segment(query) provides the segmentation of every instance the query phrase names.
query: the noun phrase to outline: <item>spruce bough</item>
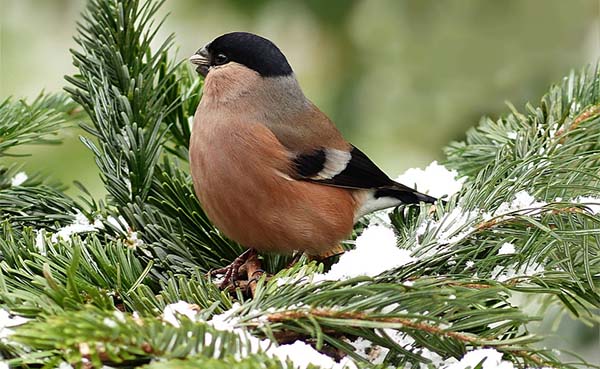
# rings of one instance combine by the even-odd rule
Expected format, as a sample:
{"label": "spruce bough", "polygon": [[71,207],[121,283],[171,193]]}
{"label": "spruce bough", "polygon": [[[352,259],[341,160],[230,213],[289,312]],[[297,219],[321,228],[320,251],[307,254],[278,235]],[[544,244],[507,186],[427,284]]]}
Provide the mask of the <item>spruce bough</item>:
{"label": "spruce bough", "polygon": [[[467,134],[467,140],[449,145],[445,164],[467,178],[460,192],[430,212],[428,208],[398,208],[389,215],[400,248],[411,251],[413,262],[374,277],[361,276],[338,281],[310,282],[324,267],[306,260],[268,280],[260,280],[254,299],[222,293],[206,277],[206,271],[229,263],[242,248],[224,238],[208,221],[194,195],[187,169],[189,122],[201,95],[201,82],[187,65],[174,62],[169,54],[173,43],[172,35],[154,51],[149,47],[162,23],[154,18],[163,1],[90,0],[79,26],[73,58],[78,74],[67,77],[66,93],[44,94],[30,104],[10,99],[0,102],[0,221],[0,297],[4,310],[19,317],[5,320],[5,327],[15,324],[0,343],[0,353],[11,366],[53,368],[66,363],[75,367],[172,368],[210,366],[261,368],[298,367],[292,360],[282,360],[275,345],[302,341],[335,358],[367,367],[369,356],[381,351],[380,365],[442,367],[478,349],[492,349],[516,367],[579,367],[591,364],[564,360],[549,348],[539,349],[540,336],[529,332],[528,324],[543,319],[543,310],[535,316],[514,303],[511,296],[533,296],[585,323],[598,325],[600,301],[600,176],[600,74],[594,66],[571,74],[544,96],[538,107],[527,106],[525,112],[513,111],[497,121],[485,118]],[[83,190],[78,198],[67,197],[62,186],[34,174],[18,185],[13,180],[20,170],[10,163],[11,147],[32,143],[56,143],[55,132],[82,120],[87,134],[81,141],[91,149],[109,197],[95,200]],[[174,323],[165,317],[180,300],[193,304],[189,316],[176,315]],[[288,264],[285,256],[266,256],[265,263],[273,273]],[[514,245],[514,252],[505,252],[505,244]]]}

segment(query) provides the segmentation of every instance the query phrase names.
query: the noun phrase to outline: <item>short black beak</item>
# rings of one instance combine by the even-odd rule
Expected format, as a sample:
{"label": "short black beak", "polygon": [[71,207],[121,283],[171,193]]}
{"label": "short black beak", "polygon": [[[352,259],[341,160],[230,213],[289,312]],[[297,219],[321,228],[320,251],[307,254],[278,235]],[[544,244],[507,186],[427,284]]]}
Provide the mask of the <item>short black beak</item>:
{"label": "short black beak", "polygon": [[188,59],[192,64],[197,65],[196,71],[203,76],[206,77],[210,68],[210,54],[205,46],[199,50],[193,55]]}

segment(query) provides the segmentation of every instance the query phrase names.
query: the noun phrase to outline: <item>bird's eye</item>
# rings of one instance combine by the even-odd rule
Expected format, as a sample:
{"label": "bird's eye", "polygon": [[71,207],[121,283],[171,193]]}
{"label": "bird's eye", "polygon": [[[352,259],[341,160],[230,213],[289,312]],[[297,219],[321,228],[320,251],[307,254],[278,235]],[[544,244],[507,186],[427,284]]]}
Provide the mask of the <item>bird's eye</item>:
{"label": "bird's eye", "polygon": [[215,64],[218,65],[222,65],[228,62],[229,61],[228,57],[224,54],[222,53],[220,53],[216,55],[215,60]]}

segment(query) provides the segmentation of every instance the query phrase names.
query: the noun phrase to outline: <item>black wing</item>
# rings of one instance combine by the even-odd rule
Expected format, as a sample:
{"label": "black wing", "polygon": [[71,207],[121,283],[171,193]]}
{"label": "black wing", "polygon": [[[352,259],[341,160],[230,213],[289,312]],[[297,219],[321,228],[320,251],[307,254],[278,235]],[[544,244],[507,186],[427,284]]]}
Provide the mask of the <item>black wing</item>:
{"label": "black wing", "polygon": [[[349,155],[331,154],[336,152],[330,149],[320,149],[307,153],[303,153],[296,156],[293,161],[295,178],[332,186],[357,189],[375,189],[374,198],[385,197],[394,197],[405,203],[416,203],[420,201],[434,203],[436,198],[418,192],[411,188],[391,180],[386,174],[361,151],[353,145]],[[331,168],[339,168],[332,172]]]}
{"label": "black wing", "polygon": [[[309,153],[302,153],[295,157],[294,162],[294,169],[297,178],[334,186],[362,189],[376,188],[393,185],[395,183],[380,169],[360,150],[353,146],[349,154],[345,156],[331,154],[332,150],[324,149],[315,150]],[[328,165],[331,167],[336,167],[342,169],[333,173],[325,170]],[[336,163],[330,163],[334,160],[341,161]]]}

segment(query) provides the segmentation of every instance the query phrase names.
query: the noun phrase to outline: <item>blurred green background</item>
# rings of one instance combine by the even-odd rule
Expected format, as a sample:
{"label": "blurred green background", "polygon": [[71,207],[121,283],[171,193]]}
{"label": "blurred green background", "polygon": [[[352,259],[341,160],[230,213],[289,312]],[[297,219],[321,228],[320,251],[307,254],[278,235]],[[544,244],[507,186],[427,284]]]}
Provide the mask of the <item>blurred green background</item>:
{"label": "blurred green background", "polygon": [[[336,122],[345,135],[394,177],[409,167],[424,166],[434,159],[443,159],[442,148],[450,141],[463,138],[466,130],[477,123],[481,115],[497,116],[506,112],[505,101],[510,101],[520,108],[529,100],[535,104],[548,87],[571,70],[597,60],[600,54],[600,2],[596,0],[354,0],[259,1],[233,0],[222,1],[167,0],[162,10],[171,14],[164,25],[159,40],[171,33],[176,33],[177,58],[184,59],[215,37],[228,31],[243,30],[258,33],[274,41],[287,56],[308,96]],[[73,73],[69,49],[76,46],[72,39],[79,14],[86,3],[82,0],[0,0],[0,97],[34,97],[40,90],[57,91],[64,85],[63,75]],[[68,184],[77,178],[99,197],[103,193],[92,157],[78,140],[79,130],[63,132],[64,146],[27,149],[33,156],[24,160],[26,171],[39,170]],[[598,358],[598,330],[566,324],[564,330],[573,349]]]}
{"label": "blurred green background", "polygon": [[[450,141],[462,138],[467,128],[476,124],[481,114],[496,116],[507,111],[504,101],[508,100],[521,107],[528,101],[536,102],[553,81],[597,58],[600,48],[599,2],[595,0],[444,0],[357,0],[257,1],[235,0],[222,1],[168,0],[162,10],[171,13],[162,29],[161,39],[173,31],[176,35],[177,57],[183,59],[220,34],[234,30],[246,30],[264,35],[278,44],[287,56],[308,96],[336,122],[345,135],[394,177],[409,167],[423,166],[435,159],[443,159],[442,148]],[[1,21],[0,96],[33,97],[42,89],[49,91],[60,90],[64,84],[63,75],[74,72],[68,48],[76,47],[72,39],[79,14],[86,3],[82,0],[2,0]],[[50,175],[69,183],[78,178],[97,195],[102,191],[91,156],[78,141],[79,131],[64,132],[64,147],[36,147],[34,157],[26,160],[28,170],[40,168]]]}

